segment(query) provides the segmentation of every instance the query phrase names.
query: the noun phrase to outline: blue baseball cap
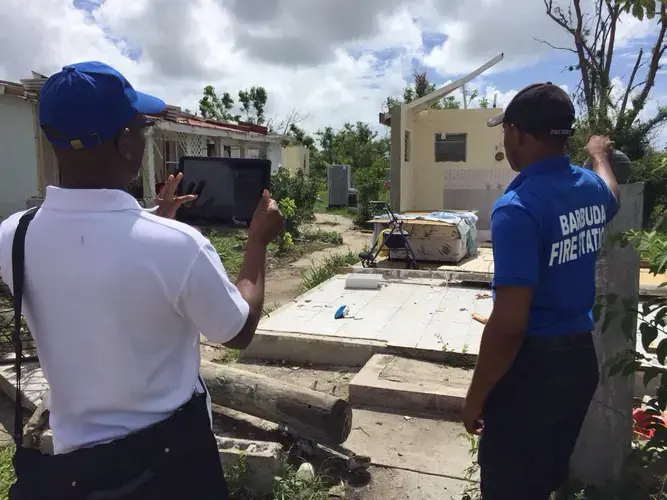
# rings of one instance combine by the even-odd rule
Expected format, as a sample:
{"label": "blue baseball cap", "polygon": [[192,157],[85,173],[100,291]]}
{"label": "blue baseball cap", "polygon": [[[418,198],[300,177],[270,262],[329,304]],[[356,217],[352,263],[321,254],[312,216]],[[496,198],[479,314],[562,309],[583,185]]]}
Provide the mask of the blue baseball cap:
{"label": "blue baseball cap", "polygon": [[138,114],[159,114],[167,108],[163,101],[155,97],[135,91],[131,85],[121,73],[101,62],[83,62],[63,67],[61,71],[51,76],[42,87],[39,97],[39,122],[50,142],[57,147],[79,150],[96,146],[110,140]]}

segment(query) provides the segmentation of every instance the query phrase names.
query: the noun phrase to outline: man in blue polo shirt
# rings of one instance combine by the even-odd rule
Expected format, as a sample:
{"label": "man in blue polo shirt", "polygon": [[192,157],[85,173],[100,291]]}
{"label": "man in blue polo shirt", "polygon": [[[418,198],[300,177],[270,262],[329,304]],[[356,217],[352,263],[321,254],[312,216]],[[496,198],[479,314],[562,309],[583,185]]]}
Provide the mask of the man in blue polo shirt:
{"label": "man in blue polo shirt", "polygon": [[564,91],[551,83],[531,85],[517,94],[503,114],[489,120],[488,126],[503,125],[505,149],[511,168],[519,173],[493,208],[491,222],[494,263],[494,308],[483,333],[477,365],[464,407],[464,424],[469,432],[481,435],[479,455],[482,495],[485,500],[543,500],[559,487],[567,475],[570,457],[599,378],[598,365],[591,332],[594,327],[591,312],[595,298],[595,258],[602,244],[605,224],[617,213],[619,188],[609,164],[608,155],[612,145],[608,138],[596,136],[591,138],[586,148],[592,159],[592,171],[571,165],[564,149],[576,118],[572,102]]}

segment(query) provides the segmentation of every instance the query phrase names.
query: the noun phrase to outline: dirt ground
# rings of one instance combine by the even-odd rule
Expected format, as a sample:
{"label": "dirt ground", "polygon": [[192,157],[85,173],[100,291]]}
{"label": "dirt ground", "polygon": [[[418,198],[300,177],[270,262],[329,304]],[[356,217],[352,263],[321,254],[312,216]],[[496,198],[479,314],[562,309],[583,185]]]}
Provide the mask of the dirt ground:
{"label": "dirt ground", "polygon": [[[352,432],[343,447],[357,454],[370,456],[373,464],[370,468],[370,483],[360,487],[347,486],[345,499],[357,500],[460,500],[467,483],[463,472],[472,463],[469,454],[469,443],[461,437],[463,430],[461,424],[433,419],[420,418],[361,409],[354,409]],[[275,363],[239,361],[233,364],[236,368],[253,372],[281,381],[344,398],[348,398],[348,385],[360,368],[339,366],[303,366]],[[203,346],[202,357],[209,359],[215,358],[217,349],[209,346]],[[254,434],[253,428],[234,428],[236,432],[252,432],[250,438],[263,439],[261,435]],[[221,421],[221,431],[231,422]]]}
{"label": "dirt ground", "polygon": [[344,253],[348,251],[355,253],[362,251],[371,241],[371,234],[363,232],[356,228],[350,219],[341,215],[329,214],[316,214],[316,222],[305,227],[312,230],[335,231],[341,234],[343,239],[343,245],[312,253],[285,267],[272,270],[266,275],[266,298],[265,303],[268,308],[274,309],[283,305],[299,295],[302,273],[332,253]]}

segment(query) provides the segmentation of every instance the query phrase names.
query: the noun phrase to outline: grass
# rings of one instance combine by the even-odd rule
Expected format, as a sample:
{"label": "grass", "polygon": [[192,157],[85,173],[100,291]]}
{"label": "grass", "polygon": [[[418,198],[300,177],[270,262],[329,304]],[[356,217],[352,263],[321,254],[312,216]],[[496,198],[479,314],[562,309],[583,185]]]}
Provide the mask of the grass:
{"label": "grass", "polygon": [[338,253],[332,254],[319,263],[313,266],[304,273],[302,277],[302,288],[306,291],[311,289],[338,274],[345,267],[356,264],[359,260],[358,255],[348,251],[347,253]]}
{"label": "grass", "polygon": [[229,364],[234,362],[238,360],[240,353],[241,352],[237,349],[221,348],[220,356],[214,359],[213,358],[213,362],[221,364]]}
{"label": "grass", "polygon": [[285,461],[279,476],[274,481],[273,494],[261,497],[253,494],[246,486],[246,469],[244,456],[240,454],[238,465],[225,471],[230,500],[329,500],[328,488],[318,476],[313,481],[305,481],[296,476],[297,469]]}
{"label": "grass", "polygon": [[[305,230],[299,237],[294,239],[294,245],[287,251],[280,251],[277,245],[273,243],[268,246],[267,269],[282,267],[297,260],[307,254],[333,246],[341,245],[343,241],[341,234],[335,231],[317,230]],[[220,256],[226,271],[233,282],[237,277],[242,265],[247,237],[247,231],[240,229],[234,230],[211,230],[205,233]]]}
{"label": "grass", "polygon": [[214,247],[217,251],[229,276],[235,279],[239,272],[243,261],[244,250],[247,237],[247,231],[240,230],[218,231],[211,231],[206,235],[209,239]]}
{"label": "grass", "polygon": [[299,238],[304,241],[308,241],[313,242],[317,241],[320,242],[333,245],[343,245],[343,240],[342,235],[336,231],[329,231],[318,229],[316,230],[311,230],[303,231]]}
{"label": "grass", "polygon": [[14,468],[13,470],[12,459],[14,453],[14,449],[13,445],[11,445],[0,448],[0,500],[6,500],[8,497],[9,488],[13,483],[15,479]]}
{"label": "grass", "polygon": [[328,207],[328,192],[326,186],[318,190],[318,200],[315,205],[314,209],[315,213],[325,213],[337,215],[341,215],[347,217],[353,217],[356,213],[356,209],[349,207]]}

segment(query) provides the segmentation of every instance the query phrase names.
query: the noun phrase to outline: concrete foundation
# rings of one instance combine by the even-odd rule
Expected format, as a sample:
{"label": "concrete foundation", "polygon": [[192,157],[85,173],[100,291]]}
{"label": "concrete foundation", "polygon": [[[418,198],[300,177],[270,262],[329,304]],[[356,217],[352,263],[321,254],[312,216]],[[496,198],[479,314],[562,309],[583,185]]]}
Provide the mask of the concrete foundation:
{"label": "concrete foundation", "polygon": [[250,346],[241,352],[239,358],[245,360],[252,359],[300,364],[356,366],[363,366],[375,354],[383,351],[386,347],[384,342],[369,340],[326,337],[315,335],[258,330]]}
{"label": "concrete foundation", "polygon": [[[276,359],[276,353],[281,353],[279,359],[295,362],[353,365],[363,364],[375,353],[388,350],[415,356],[430,352],[429,358],[443,359],[450,355],[468,356],[477,354],[484,325],[472,319],[473,312],[486,318],[490,314],[492,303],[489,287],[461,286],[448,280],[416,278],[412,279],[383,279],[378,290],[345,290],[345,276],[337,276],[299,297],[293,302],[274,312],[261,322],[254,340],[243,357]],[[349,307],[349,317],[335,320],[334,313],[341,306]]]}
{"label": "concrete foundation", "polygon": [[349,387],[350,403],[355,407],[364,407],[400,413],[404,415],[434,417],[444,420],[459,421],[461,411],[472,375],[472,370],[389,355],[378,354],[373,357],[351,382]]}

